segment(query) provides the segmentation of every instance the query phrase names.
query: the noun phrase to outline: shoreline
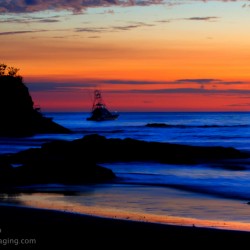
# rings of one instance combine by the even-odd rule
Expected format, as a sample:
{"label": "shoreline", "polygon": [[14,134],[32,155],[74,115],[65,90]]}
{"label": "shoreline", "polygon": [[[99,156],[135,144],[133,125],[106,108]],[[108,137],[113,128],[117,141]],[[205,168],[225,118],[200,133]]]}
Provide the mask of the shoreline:
{"label": "shoreline", "polygon": [[48,246],[84,246],[105,246],[102,244],[110,244],[105,247],[117,249],[117,244],[127,246],[131,246],[136,245],[145,246],[149,243],[154,243],[155,246],[162,246],[162,244],[173,244],[183,246],[196,246],[201,247],[200,243],[207,244],[223,243],[224,245],[236,243],[239,245],[249,242],[250,233],[234,230],[226,230],[185,226],[167,225],[157,223],[143,222],[139,222],[128,220],[105,218],[94,216],[44,209],[10,206],[0,206],[0,225],[1,231],[0,238],[35,239],[37,243],[28,247],[41,248]]}
{"label": "shoreline", "polygon": [[31,200],[21,199],[21,203],[24,205],[19,205],[11,204],[10,206],[20,207],[34,209],[38,209],[49,210],[57,212],[62,212],[79,215],[110,219],[121,220],[134,222],[153,223],[164,225],[174,226],[197,227],[202,228],[224,230],[233,231],[250,232],[250,223],[244,222],[219,220],[203,219],[175,216],[164,215],[160,215],[129,211],[121,210],[117,209],[105,208],[98,206],[88,206],[84,205],[78,206],[69,205],[69,203],[65,202],[55,202],[51,203],[50,201],[42,200],[39,201],[35,200]]}

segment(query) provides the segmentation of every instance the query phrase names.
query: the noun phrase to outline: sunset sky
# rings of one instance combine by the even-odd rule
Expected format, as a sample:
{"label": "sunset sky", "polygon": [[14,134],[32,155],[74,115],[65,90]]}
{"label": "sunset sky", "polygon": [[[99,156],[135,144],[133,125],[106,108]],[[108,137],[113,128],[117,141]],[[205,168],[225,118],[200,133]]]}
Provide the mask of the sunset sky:
{"label": "sunset sky", "polygon": [[128,0],[70,0],[0,0],[0,62],[19,68],[29,89],[35,104],[40,105],[43,111],[89,111],[92,104],[93,89],[101,89],[108,108],[115,111],[250,111],[250,1],[230,0]]}

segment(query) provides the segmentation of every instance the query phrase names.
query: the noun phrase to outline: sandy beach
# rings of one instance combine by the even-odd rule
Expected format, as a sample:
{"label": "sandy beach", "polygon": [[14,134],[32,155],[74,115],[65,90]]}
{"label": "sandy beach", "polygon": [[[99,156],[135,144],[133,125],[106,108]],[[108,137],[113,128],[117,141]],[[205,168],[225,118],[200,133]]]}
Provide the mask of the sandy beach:
{"label": "sandy beach", "polygon": [[[208,246],[213,246],[216,244],[230,245],[235,244],[240,247],[249,242],[250,233],[241,231],[213,229],[194,227],[166,225],[154,223],[138,222],[126,220],[103,218],[95,216],[90,216],[50,210],[17,207],[13,206],[0,206],[0,224],[1,232],[0,236],[1,248],[5,241],[5,247],[23,247],[26,249],[35,249],[40,248],[70,246],[74,250],[76,246],[85,249],[87,245],[93,247],[100,246],[113,249],[113,248],[137,246],[144,247],[152,243],[156,247],[165,245],[179,247],[177,246],[193,247]],[[24,238],[27,244],[21,243]]]}

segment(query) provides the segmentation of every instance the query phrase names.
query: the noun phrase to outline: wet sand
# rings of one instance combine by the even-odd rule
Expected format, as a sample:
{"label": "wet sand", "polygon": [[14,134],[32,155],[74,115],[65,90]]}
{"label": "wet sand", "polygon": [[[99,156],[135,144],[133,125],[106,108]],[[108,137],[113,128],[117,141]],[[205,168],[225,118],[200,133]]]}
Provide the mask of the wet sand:
{"label": "wet sand", "polygon": [[152,214],[133,211],[119,210],[114,208],[108,207],[101,207],[97,205],[93,206],[89,206],[82,204],[69,204],[68,202],[58,201],[54,200],[53,202],[43,199],[41,195],[37,197],[31,195],[27,196],[23,195],[19,199],[23,205],[28,207],[35,208],[65,212],[75,213],[80,214],[99,217],[113,219],[128,220],[138,222],[145,222],[161,224],[192,227],[193,226],[203,228],[210,228],[232,230],[243,231],[250,232],[250,223],[235,221],[216,220],[206,219],[199,219],[186,217]]}
{"label": "wet sand", "polygon": [[[10,206],[0,206],[0,242],[4,239],[19,239],[19,243],[24,239],[35,239],[36,243],[27,245],[19,245],[14,247],[23,247],[26,249],[45,249],[51,247],[63,247],[67,246],[73,249],[91,249],[91,247],[102,247],[106,249],[118,249],[122,247],[130,247],[131,249],[135,246],[146,247],[151,243],[155,247],[164,247],[165,250],[170,246],[196,247],[201,249],[205,246],[217,246],[214,244],[223,244],[223,246],[232,246],[232,244],[239,246],[244,246],[249,243],[250,233],[241,231],[182,226],[167,225],[155,223],[143,222],[138,222],[127,220],[104,218],[58,211]],[[5,246],[13,246],[13,243]]]}

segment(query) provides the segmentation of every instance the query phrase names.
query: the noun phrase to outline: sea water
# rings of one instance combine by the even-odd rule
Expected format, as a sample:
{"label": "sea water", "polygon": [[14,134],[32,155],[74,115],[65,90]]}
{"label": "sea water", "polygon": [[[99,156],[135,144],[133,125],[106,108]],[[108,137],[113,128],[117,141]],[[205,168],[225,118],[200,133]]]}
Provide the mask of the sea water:
{"label": "sea water", "polygon": [[[250,225],[250,207],[248,203],[250,199],[250,160],[231,163],[243,168],[240,170],[230,170],[208,164],[192,165],[177,165],[148,162],[139,162],[102,164],[106,167],[112,169],[118,178],[112,183],[94,185],[68,186],[59,184],[47,185],[39,185],[30,187],[36,193],[32,196],[23,195],[20,199],[24,204],[28,204],[28,200],[46,201],[47,207],[51,204],[60,204],[73,210],[86,207],[95,208],[101,210],[110,209],[118,213],[122,212],[144,214],[149,214],[153,216],[169,216],[204,219],[243,222]],[[58,139],[73,140],[91,134],[98,134],[110,138],[132,138],[140,140],[174,143],[189,145],[233,147],[243,151],[250,152],[250,113],[235,112],[231,113],[216,113],[121,113],[118,119],[114,121],[99,122],[87,121],[88,113],[46,113],[45,116],[52,117],[54,121],[72,130],[73,134],[47,134],[19,139],[0,139],[0,153],[12,153],[30,147],[39,147],[42,143]],[[167,127],[146,127],[150,123],[165,123]],[[67,195],[59,195],[60,192]]]}
{"label": "sea water", "polygon": [[[73,131],[73,134],[45,134],[24,138],[0,138],[0,153],[16,152],[27,148],[40,146],[42,143],[59,139],[71,140],[81,138],[86,135],[96,133],[104,136],[108,138],[131,138],[140,140],[175,143],[189,145],[218,146],[233,147],[242,150],[250,150],[250,113],[244,112],[183,112],[156,113],[158,112],[133,112],[121,113],[118,119],[114,121],[97,122],[85,120],[91,114],[87,113],[62,113],[43,113],[47,117],[51,117],[56,122]],[[163,128],[159,127],[146,127],[150,123],[163,123],[169,126]]]}

